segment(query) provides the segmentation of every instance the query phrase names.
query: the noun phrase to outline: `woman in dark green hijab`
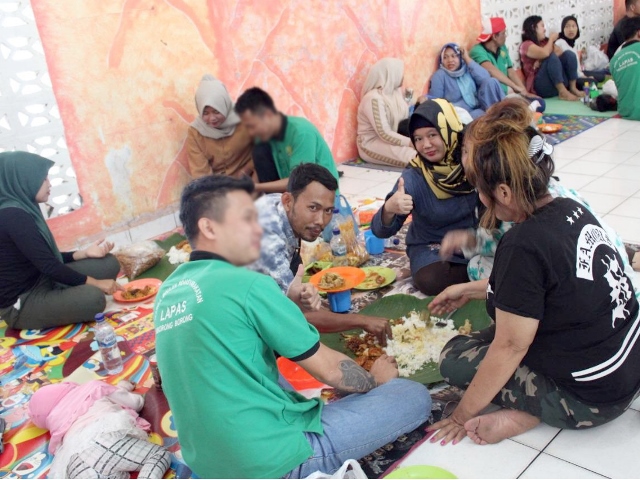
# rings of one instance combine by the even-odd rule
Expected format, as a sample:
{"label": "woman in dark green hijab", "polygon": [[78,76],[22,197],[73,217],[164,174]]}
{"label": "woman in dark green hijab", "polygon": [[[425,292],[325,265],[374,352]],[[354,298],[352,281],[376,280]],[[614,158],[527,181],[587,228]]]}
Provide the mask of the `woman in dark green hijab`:
{"label": "woman in dark green hijab", "polygon": [[119,287],[115,280],[120,266],[115,258],[109,254],[114,245],[109,242],[96,242],[84,250],[61,253],[38,205],[48,200],[51,186],[47,177],[53,162],[38,155],[25,152],[1,152],[0,157],[0,260],[0,320],[5,320],[9,327],[23,329],[38,329],[89,321],[98,313],[104,310],[106,303],[105,294],[111,294]]}

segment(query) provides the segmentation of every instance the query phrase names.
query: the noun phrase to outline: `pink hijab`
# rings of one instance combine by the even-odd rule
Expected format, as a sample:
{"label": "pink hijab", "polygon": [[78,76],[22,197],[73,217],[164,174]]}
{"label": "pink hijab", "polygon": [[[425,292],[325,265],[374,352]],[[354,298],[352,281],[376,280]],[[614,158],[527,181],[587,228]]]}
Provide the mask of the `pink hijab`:
{"label": "pink hijab", "polygon": [[[68,431],[76,420],[87,412],[95,402],[114,393],[120,388],[98,380],[95,380],[83,385],[72,382],[63,382],[44,386],[36,391],[30,399],[28,409],[31,420],[37,427],[49,430],[51,434],[51,438],[49,446],[49,453],[54,454]],[[137,426],[145,430],[149,430],[149,424],[130,408],[122,407],[136,420]]]}

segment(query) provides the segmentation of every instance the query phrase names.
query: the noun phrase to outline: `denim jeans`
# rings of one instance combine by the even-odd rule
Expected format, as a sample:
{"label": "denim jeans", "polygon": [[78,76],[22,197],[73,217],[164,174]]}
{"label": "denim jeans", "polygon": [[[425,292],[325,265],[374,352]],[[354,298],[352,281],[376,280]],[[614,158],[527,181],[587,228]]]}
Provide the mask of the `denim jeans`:
{"label": "denim jeans", "polygon": [[347,459],[360,459],[404,434],[412,431],[426,421],[431,412],[431,398],[425,386],[416,382],[402,379],[395,379],[364,394],[354,394],[324,407],[322,414],[324,434],[306,433],[305,434],[314,451],[313,456],[289,473],[286,478],[304,478],[317,470],[333,475]]}
{"label": "denim jeans", "polygon": [[534,82],[534,88],[537,94],[544,98],[557,96],[559,92],[556,86],[561,83],[569,88],[569,82],[578,79],[577,69],[578,65],[576,56],[572,51],[567,51],[558,57],[554,52],[549,57],[542,62],[540,68],[536,74]]}

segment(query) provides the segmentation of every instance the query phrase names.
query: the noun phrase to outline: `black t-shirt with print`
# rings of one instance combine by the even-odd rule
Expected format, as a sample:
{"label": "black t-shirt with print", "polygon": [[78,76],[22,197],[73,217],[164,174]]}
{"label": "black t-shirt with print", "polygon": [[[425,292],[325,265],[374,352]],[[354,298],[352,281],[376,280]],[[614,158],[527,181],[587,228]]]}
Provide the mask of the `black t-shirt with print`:
{"label": "black t-shirt with print", "polygon": [[620,404],[630,399],[640,386],[640,324],[639,307],[631,281],[624,273],[622,260],[614,244],[593,215],[577,202],[564,198],[558,198],[537,211],[532,217],[515,226],[504,235],[498,247],[487,293],[487,311],[494,320],[496,309],[539,321],[539,327],[523,363],[534,371],[550,378],[589,405]]}

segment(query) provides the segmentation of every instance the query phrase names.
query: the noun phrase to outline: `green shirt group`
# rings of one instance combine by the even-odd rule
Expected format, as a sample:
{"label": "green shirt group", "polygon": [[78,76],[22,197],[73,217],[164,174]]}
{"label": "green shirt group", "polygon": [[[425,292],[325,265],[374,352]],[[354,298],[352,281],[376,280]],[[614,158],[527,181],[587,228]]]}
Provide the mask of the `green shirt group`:
{"label": "green shirt group", "polygon": [[338,172],[331,152],[326,142],[316,127],[308,120],[301,117],[285,116],[283,125],[284,131],[281,138],[269,140],[276,167],[280,178],[288,178],[295,167],[303,163],[314,163],[327,168],[338,180]]}
{"label": "green shirt group", "polygon": [[212,254],[204,254],[207,258],[184,263],[163,283],[155,303],[156,353],[164,391],[170,406],[185,462],[200,478],[279,478],[306,461],[314,453],[304,432],[324,433],[321,422],[322,401],[316,399],[306,399],[297,393],[284,390],[279,386],[275,352],[287,358],[296,359],[307,358],[319,348],[319,333],[306,320],[299,308],[284,295],[274,280],[268,276],[237,267]]}
{"label": "green shirt group", "polygon": [[610,63],[610,70],[618,91],[618,111],[623,118],[634,120],[640,120],[640,41],[636,41],[625,45],[614,55]]}
{"label": "green shirt group", "polygon": [[[508,50],[504,45],[499,48],[496,54],[487,50],[483,44],[476,44],[469,52],[470,57],[477,63],[481,65],[484,62],[489,62],[505,75],[508,75],[508,69],[513,67],[513,63],[510,57]],[[504,93],[508,94],[508,89],[507,85],[501,83]]]}

